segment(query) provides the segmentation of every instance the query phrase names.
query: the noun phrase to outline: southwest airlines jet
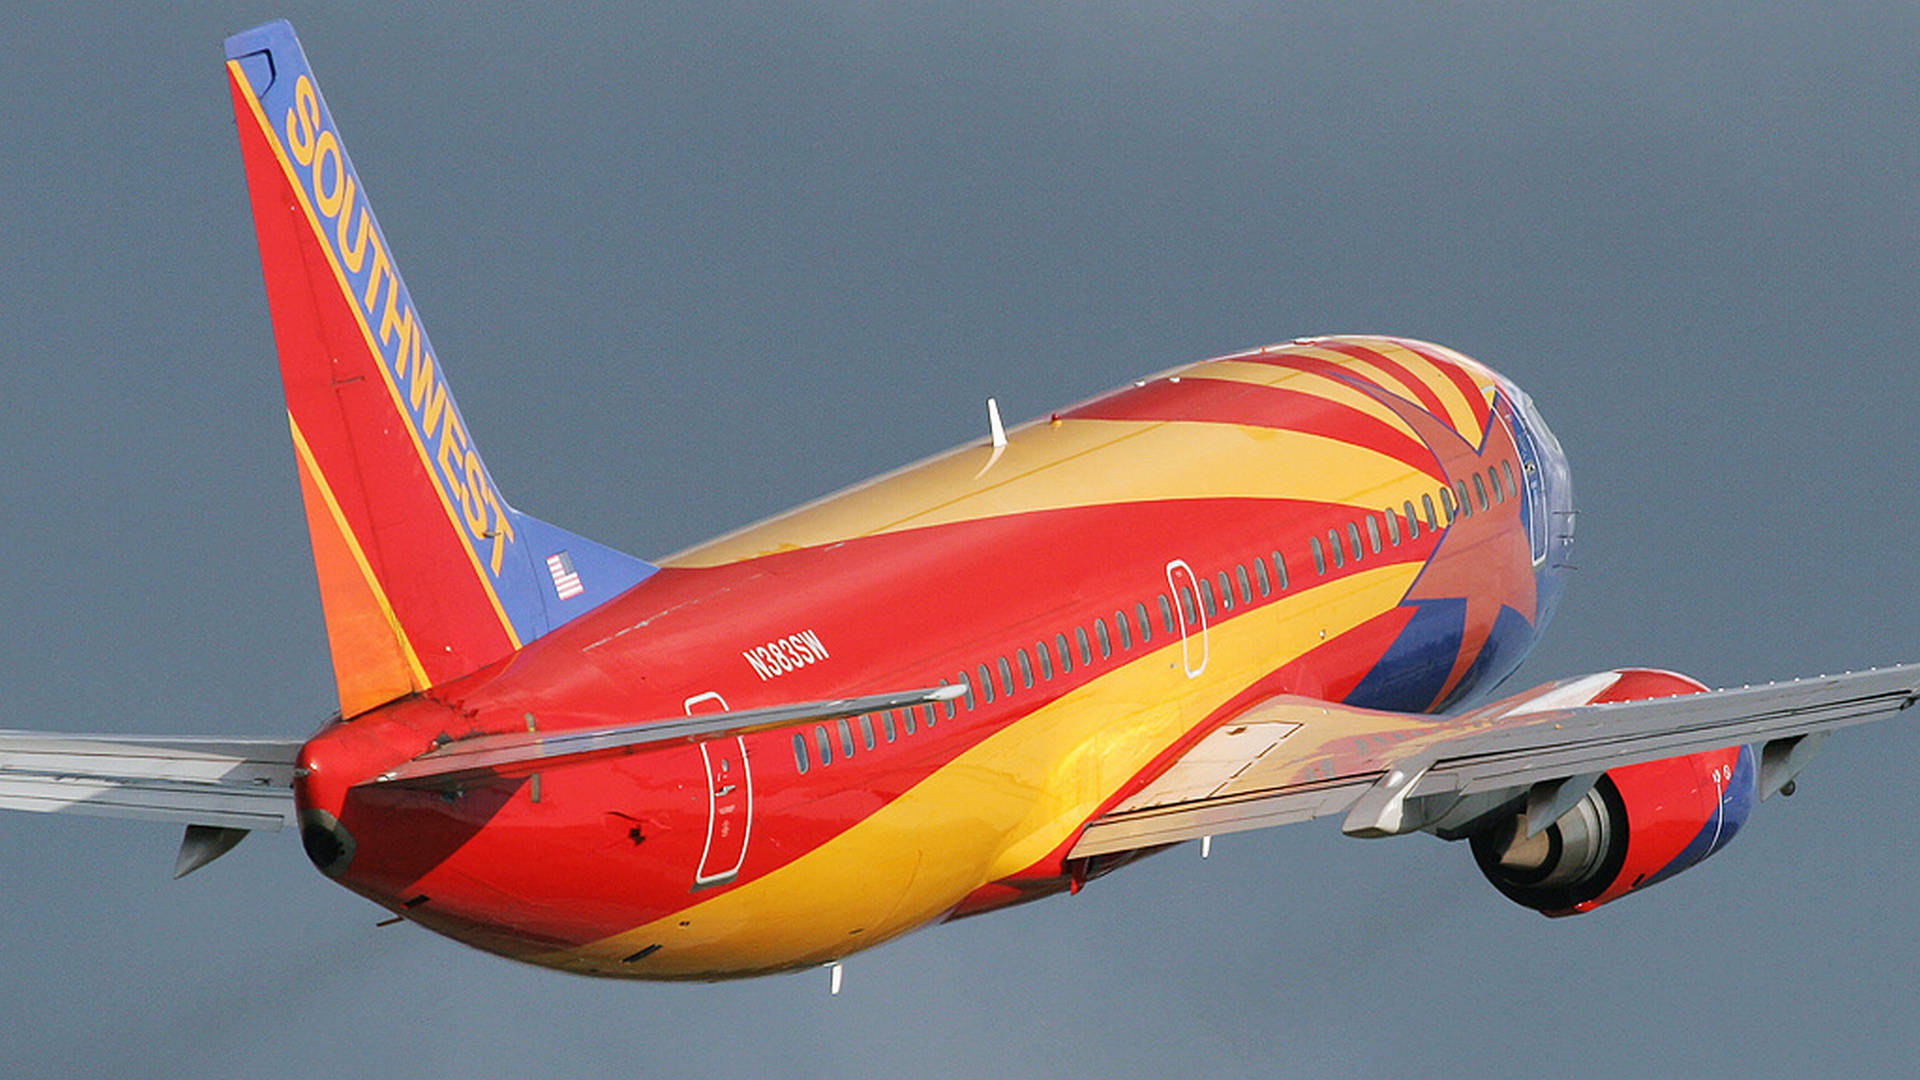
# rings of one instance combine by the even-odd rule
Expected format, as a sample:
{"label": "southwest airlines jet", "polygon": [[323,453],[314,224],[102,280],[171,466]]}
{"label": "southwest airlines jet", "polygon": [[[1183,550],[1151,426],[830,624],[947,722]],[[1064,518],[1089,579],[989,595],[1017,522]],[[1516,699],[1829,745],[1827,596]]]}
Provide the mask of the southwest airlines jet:
{"label": "southwest airlines jet", "polygon": [[920,927],[1071,891],[1139,857],[1187,840],[1332,815],[1356,838],[1425,832],[1466,844],[1491,885],[1516,903],[1554,916],[1585,912],[1698,864],[1732,839],[1760,800],[1783,792],[1832,729],[1898,714],[1920,698],[1920,665],[1726,691],[1654,669],[1606,670],[1486,702],[1543,632],[1564,586],[1575,519],[1567,459],[1526,393],[1484,365],[1433,343],[1377,336],[1307,337],[1178,367],[1010,429],[991,406],[982,439],[652,563],[516,511],[495,486],[291,26],[277,21],[229,38],[226,63],[338,693],[339,712],[304,741],[0,734],[0,806],[165,820],[186,826],[177,873],[204,866],[253,831],[294,826],[318,870],[401,918],[502,956],[572,972],[649,979],[718,979],[825,964]]}

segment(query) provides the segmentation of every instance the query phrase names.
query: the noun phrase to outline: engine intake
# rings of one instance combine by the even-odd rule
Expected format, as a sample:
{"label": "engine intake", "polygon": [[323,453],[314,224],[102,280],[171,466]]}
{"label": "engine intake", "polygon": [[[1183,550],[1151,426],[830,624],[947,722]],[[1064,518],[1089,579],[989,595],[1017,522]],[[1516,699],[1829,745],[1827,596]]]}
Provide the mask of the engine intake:
{"label": "engine intake", "polygon": [[[1751,747],[1731,748],[1641,763],[1608,771],[1582,798],[1544,830],[1528,837],[1524,805],[1506,810],[1472,835],[1471,846],[1481,871],[1500,892],[1517,903],[1552,916],[1579,914],[1659,882],[1699,863],[1724,846],[1746,821],[1757,799],[1759,770]],[[1699,692],[1703,685],[1674,673],[1628,668],[1595,702],[1634,700]]]}
{"label": "engine intake", "polygon": [[1629,819],[1615,785],[1603,776],[1583,798],[1551,825],[1530,837],[1526,833],[1527,820],[1524,811],[1516,812],[1473,836],[1470,844],[1481,871],[1501,893],[1520,905],[1546,912],[1567,910],[1600,896],[1618,875],[1628,851]]}

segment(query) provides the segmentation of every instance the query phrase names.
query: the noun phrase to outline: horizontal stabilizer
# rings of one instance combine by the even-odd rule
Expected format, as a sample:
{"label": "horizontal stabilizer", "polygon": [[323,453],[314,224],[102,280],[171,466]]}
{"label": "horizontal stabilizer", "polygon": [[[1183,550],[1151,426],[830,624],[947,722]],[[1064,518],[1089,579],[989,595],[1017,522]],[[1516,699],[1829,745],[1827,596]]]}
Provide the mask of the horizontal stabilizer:
{"label": "horizontal stabilizer", "polygon": [[965,695],[965,686],[945,685],[937,687],[849,698],[773,706],[555,733],[523,732],[481,736],[455,741],[427,752],[365,783],[375,786],[443,788],[486,777],[518,777],[546,767],[636,751],[668,743],[690,743],[714,737],[733,736],[899,708],[944,703]]}
{"label": "horizontal stabilizer", "polygon": [[70,813],[161,821],[229,829],[274,831],[293,822],[295,814],[291,781],[302,740],[175,738],[0,731],[0,809]]}

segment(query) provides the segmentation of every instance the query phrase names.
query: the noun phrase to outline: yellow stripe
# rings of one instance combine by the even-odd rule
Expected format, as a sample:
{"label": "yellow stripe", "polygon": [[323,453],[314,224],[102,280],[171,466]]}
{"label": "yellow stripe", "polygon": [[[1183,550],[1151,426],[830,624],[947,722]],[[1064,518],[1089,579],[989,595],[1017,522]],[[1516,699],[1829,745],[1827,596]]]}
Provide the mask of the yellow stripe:
{"label": "yellow stripe", "polygon": [[301,466],[306,469],[350,552],[356,565],[369,587],[401,650],[416,690],[430,688],[432,684],[366,555],[349,525],[297,422],[289,411],[288,418],[294,444]]}
{"label": "yellow stripe", "polygon": [[1473,446],[1479,447],[1484,432],[1477,418],[1473,405],[1454,382],[1436,367],[1434,361],[1396,342],[1385,339],[1367,339],[1362,344],[1401,363],[1421,377],[1422,381],[1431,388],[1446,408],[1451,425]]}
{"label": "yellow stripe", "polygon": [[1348,384],[1317,373],[1248,361],[1210,361],[1195,366],[1186,372],[1194,377],[1218,378],[1269,386],[1310,394],[1365,414],[1418,441],[1418,436],[1411,426],[1376,399]]}
{"label": "yellow stripe", "polygon": [[[395,383],[347,278],[308,199],[304,186],[292,166],[275,128],[266,118],[262,107],[237,61],[228,61],[230,78],[245,90],[242,95],[287,177],[289,184],[317,237],[338,285],[362,333],[374,365],[378,370],[450,524],[469,557],[472,568],[513,648],[519,649],[521,641],[495,590],[480,558],[472,546],[462,521],[443,488],[431,457],[420,438],[398,387]],[[389,251],[389,263],[395,261]]]}
{"label": "yellow stripe", "polygon": [[[1357,626],[1397,603],[1421,568],[1416,563],[1366,570],[1241,615],[1212,629],[1207,677],[1186,679],[1177,635],[1158,638],[1160,645],[985,739],[853,828],[778,870],[664,918],[574,951],[534,957],[533,962],[566,969],[666,976],[811,964],[847,954],[937,919],[974,889],[1027,868],[1059,848],[1125,783],[1235,695],[1291,658]],[[656,942],[664,948],[643,964],[623,968],[618,959]]]}
{"label": "yellow stripe", "polygon": [[1014,430],[1002,455],[989,466],[992,450],[984,446],[962,447],[661,560],[667,566],[713,566],[791,549],[904,530],[1041,510],[1157,500],[1219,498],[1298,499],[1368,507],[1395,505],[1430,489],[1431,482],[1404,463],[1373,450],[1313,434],[1219,424],[1088,420],[1068,420],[1055,423],[1039,422]]}
{"label": "yellow stripe", "polygon": [[[1420,401],[1415,385],[1378,364],[1330,349],[1313,346],[1303,346],[1289,351],[1295,354],[1320,359],[1343,367],[1387,390],[1415,403]],[[1364,343],[1371,348],[1371,343]]]}

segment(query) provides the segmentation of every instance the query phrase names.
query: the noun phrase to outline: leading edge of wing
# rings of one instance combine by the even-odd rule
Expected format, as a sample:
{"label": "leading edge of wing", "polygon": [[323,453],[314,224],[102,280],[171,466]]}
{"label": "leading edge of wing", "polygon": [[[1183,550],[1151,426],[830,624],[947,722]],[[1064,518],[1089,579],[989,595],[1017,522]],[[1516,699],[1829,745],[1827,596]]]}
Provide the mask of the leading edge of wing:
{"label": "leading edge of wing", "polygon": [[220,828],[274,831],[292,823],[295,813],[291,784],[301,740],[85,735],[24,731],[0,731],[0,809],[69,813],[160,821]]}
{"label": "leading edge of wing", "polygon": [[[1416,830],[1439,815],[1404,812],[1409,803],[1439,803],[1503,792],[1519,795],[1535,784],[1736,745],[1770,743],[1891,717],[1920,700],[1920,665],[1908,665],[1778,683],[1600,705],[1559,705],[1574,679],[1544,687],[1450,718],[1380,712],[1298,697],[1269,698],[1218,727],[1147,788],[1089,824],[1069,856],[1099,855],[1347,813],[1349,835],[1377,836]],[[1325,738],[1291,742],[1318,727],[1355,744],[1336,754]],[[1242,741],[1237,761],[1230,744]]]}
{"label": "leading edge of wing", "polygon": [[483,778],[524,776],[539,769],[673,743],[690,743],[709,738],[742,735],[812,722],[826,721],[892,709],[945,703],[964,696],[966,688],[960,685],[941,686],[839,699],[789,704],[552,733],[520,732],[478,736],[447,743],[399,765],[358,786],[442,789]]}

